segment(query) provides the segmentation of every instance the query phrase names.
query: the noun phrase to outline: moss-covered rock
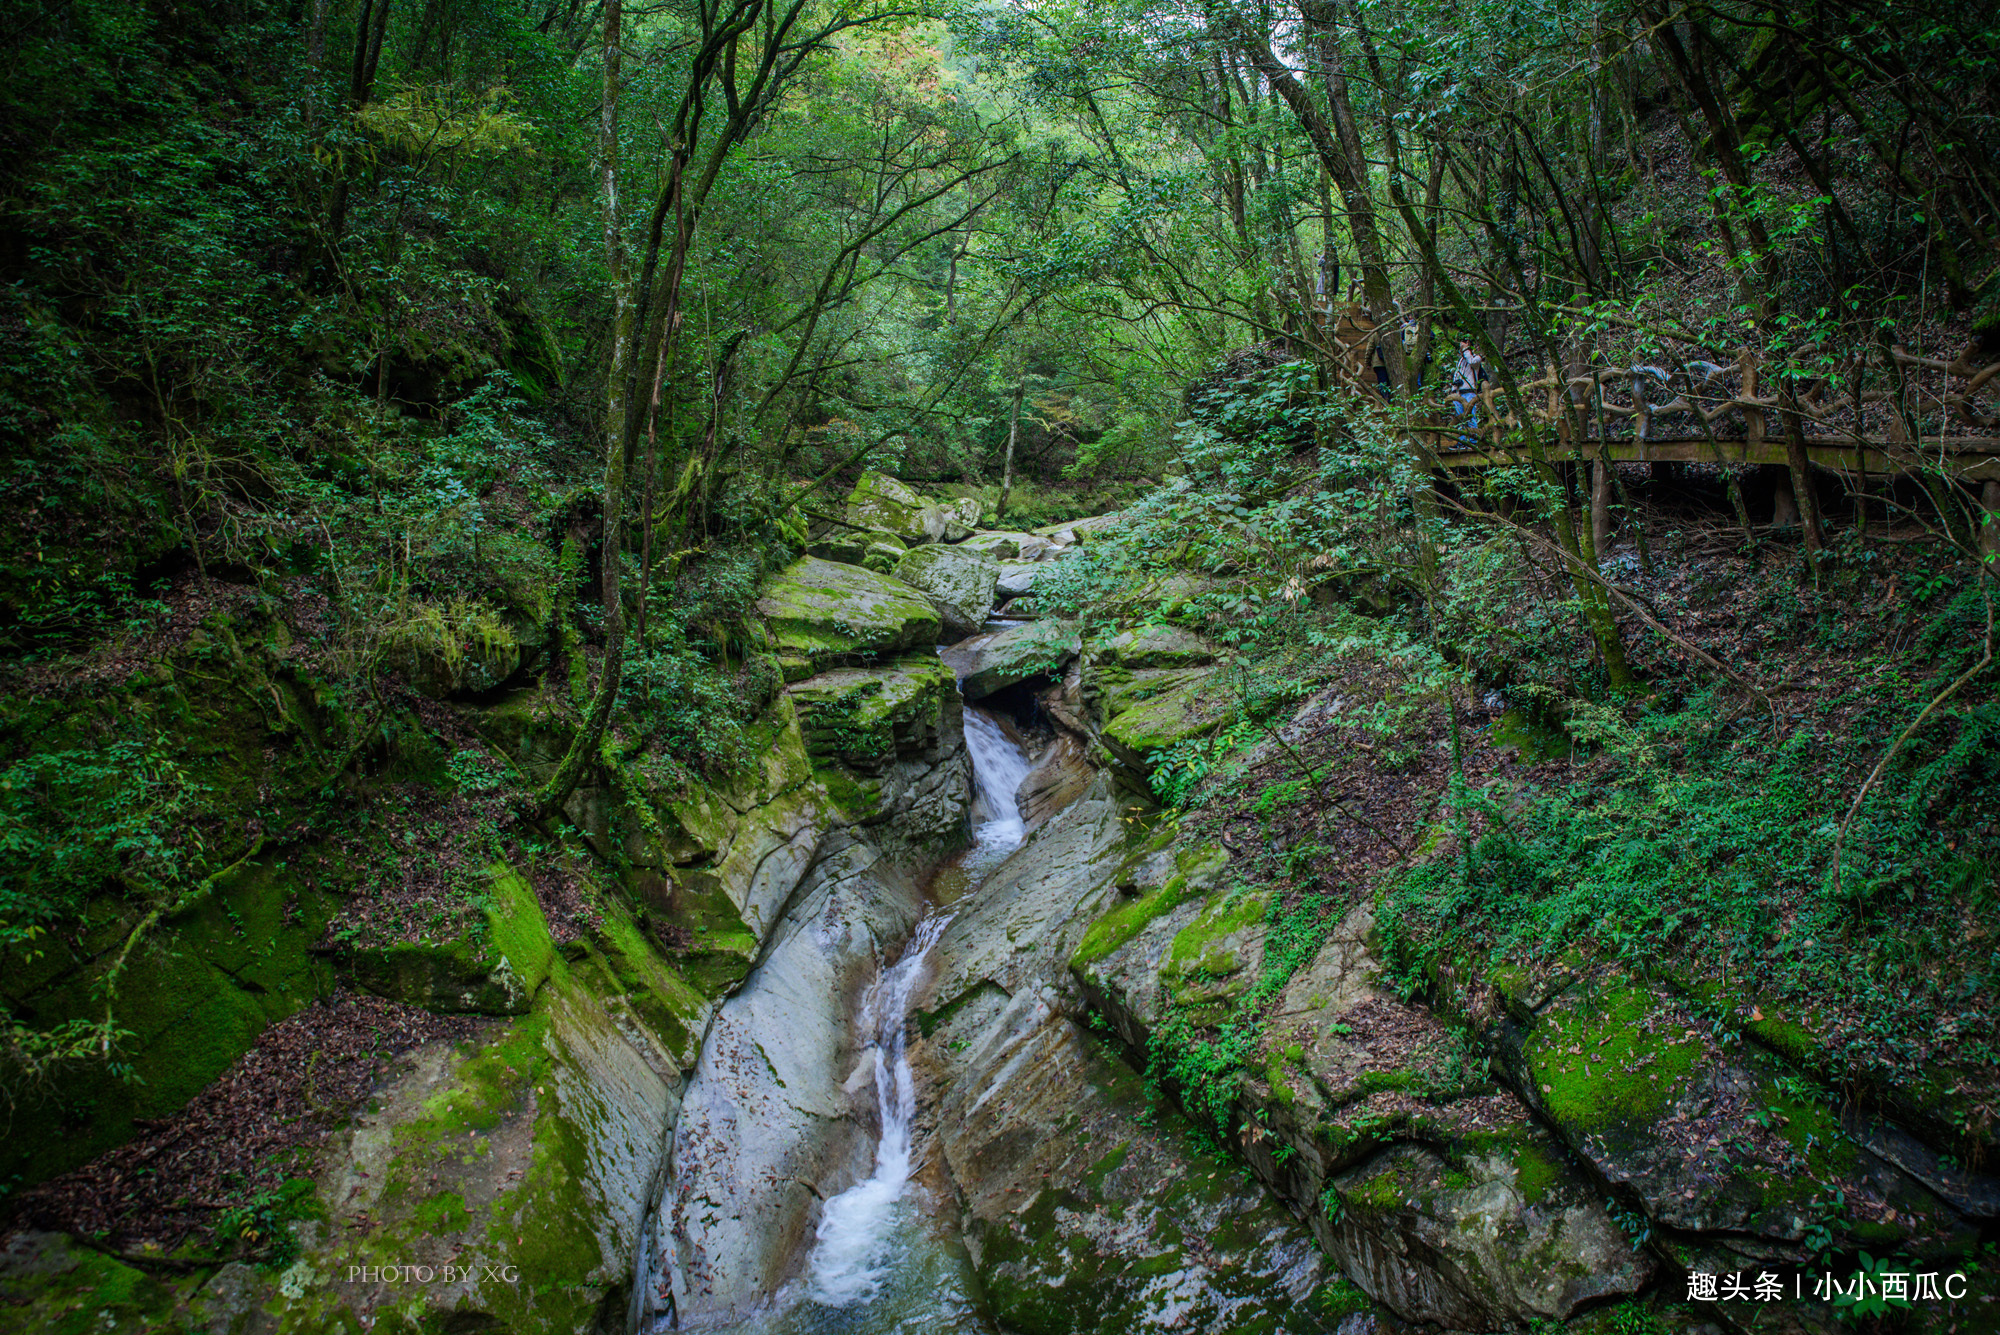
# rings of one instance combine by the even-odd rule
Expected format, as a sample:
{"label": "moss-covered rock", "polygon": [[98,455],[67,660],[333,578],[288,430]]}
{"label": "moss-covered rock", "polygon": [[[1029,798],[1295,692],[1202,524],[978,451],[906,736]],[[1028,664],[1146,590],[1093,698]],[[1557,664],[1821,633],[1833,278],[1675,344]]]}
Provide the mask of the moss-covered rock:
{"label": "moss-covered rock", "polygon": [[1215,647],[1202,636],[1180,627],[1150,624],[1125,630],[1095,647],[1094,656],[1100,663],[1113,664],[1129,669],[1197,668],[1215,659]]}
{"label": "moss-covered rock", "polygon": [[963,497],[956,500],[943,503],[941,507],[945,522],[943,540],[952,543],[962,542],[971,537],[978,529],[982,516],[982,505],[975,497]]}
{"label": "moss-covered rock", "polygon": [[864,472],[847,498],[845,516],[849,525],[889,533],[907,544],[936,543],[944,536],[947,521],[944,511],[898,480],[878,472]]}
{"label": "moss-covered rock", "polygon": [[798,714],[804,745],[817,763],[836,763],[856,772],[879,775],[898,758],[936,750],[955,716],[947,712],[947,698],[956,696],[953,672],[934,655],[909,655],[879,667],[836,669],[792,684],[787,688]]}
{"label": "moss-covered rock", "polygon": [[[622,1329],[646,1210],[681,1084],[675,1056],[605,982],[613,971],[606,957],[590,946],[573,962],[556,955],[531,1011],[491,1022],[464,1046],[431,1043],[400,1058],[369,1107],[335,1135],[315,1186],[316,1209],[291,1225],[298,1257],[277,1270],[236,1263],[192,1270],[128,1267],[42,1234],[0,1259],[0,1300],[38,1315],[37,1330],[346,1332],[488,1330],[541,1334]],[[516,923],[522,937],[547,937],[546,923]]]}
{"label": "moss-covered rock", "polygon": [[442,942],[403,943],[339,952],[340,968],[366,989],[386,998],[441,1011],[509,1015],[526,1014],[548,974],[556,951],[531,888],[515,869],[503,865],[492,868],[480,928],[464,937]]}
{"label": "moss-covered rock", "polygon": [[950,646],[939,655],[956,672],[965,699],[972,703],[1008,686],[1036,677],[1058,673],[1079,650],[1080,640],[1072,623],[1048,621],[1009,627],[979,635]]}
{"label": "moss-covered rock", "polygon": [[1516,1089],[1613,1188],[1656,1223],[1684,1234],[1703,1234],[1750,1260],[1786,1257],[1803,1262],[1814,1252],[1809,1234],[1838,1245],[1913,1255],[1944,1255],[1970,1244],[1970,1226],[1924,1183],[1855,1139],[1834,1112],[1749,1049],[1721,1047],[1713,1029],[1666,990],[1613,974],[1587,978],[1556,997],[1524,1024],[1508,1018],[1494,1029],[1499,1049]]}
{"label": "moss-covered rock", "polygon": [[870,556],[879,552],[899,558],[907,549],[907,545],[893,534],[876,530],[851,528],[842,526],[813,541],[808,548],[809,555],[836,563],[861,566],[867,565]]}
{"label": "moss-covered rock", "polygon": [[996,989],[981,994],[938,1026],[926,1046],[946,1072],[938,1119],[944,1159],[966,1195],[967,1240],[994,1315],[1005,1328],[1029,1335],[1108,1335],[1190,1329],[1236,1334],[1331,1331],[1353,1303],[1336,1304],[1340,1284],[1303,1229],[1237,1164],[1198,1148],[1190,1128],[1170,1110],[1154,1112],[1139,1077],[1032,990],[1008,1000]]}
{"label": "moss-covered rock", "polygon": [[951,546],[929,545],[916,548],[900,558],[893,572],[897,578],[923,592],[938,612],[946,638],[956,639],[978,633],[992,612],[1000,564],[984,553]]}
{"label": "moss-covered rock", "polygon": [[8,969],[4,996],[15,1015],[37,1026],[51,1026],[71,1017],[101,1017],[105,1004],[100,981],[110,963],[131,939],[113,1008],[119,1027],[129,1032],[117,1048],[120,1068],[80,1063],[53,1086],[22,1090],[7,1137],[0,1141],[0,1178],[33,1183],[64,1172],[132,1138],[134,1119],[168,1117],[236,1060],[270,1023],[288,1016],[332,989],[334,969],[312,949],[332,915],[335,902],[300,883],[280,861],[248,862],[220,877],[208,895],[132,938],[144,915],[129,903],[107,899],[94,902],[72,937],[54,937],[31,969]]}
{"label": "moss-covered rock", "polygon": [[1024,532],[995,530],[974,532],[959,545],[969,549],[983,551],[1002,561],[1038,561],[1053,550],[1048,540],[1037,535]]}
{"label": "moss-covered rock", "polygon": [[1231,705],[1219,689],[1211,689],[1212,670],[1195,670],[1170,689],[1132,704],[1109,721],[1101,735],[1106,749],[1128,774],[1142,778],[1150,769],[1152,755],[1191,738],[1205,735],[1219,725]]}
{"label": "moss-covered rock", "polygon": [[825,668],[937,643],[940,630],[939,616],[922,593],[899,580],[862,568],[805,556],[774,577],[756,605],[775,639],[785,680],[797,681]]}

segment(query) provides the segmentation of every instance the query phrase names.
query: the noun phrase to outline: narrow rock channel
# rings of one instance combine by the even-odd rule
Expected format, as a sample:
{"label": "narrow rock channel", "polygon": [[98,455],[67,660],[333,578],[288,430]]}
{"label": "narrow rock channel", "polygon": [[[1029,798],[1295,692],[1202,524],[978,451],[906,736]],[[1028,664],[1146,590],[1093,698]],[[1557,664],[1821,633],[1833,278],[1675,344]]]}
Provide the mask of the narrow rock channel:
{"label": "narrow rock channel", "polygon": [[[715,1018],[675,1130],[668,1185],[638,1260],[634,1323],[639,1330],[706,1329],[751,1332],[988,1330],[965,1253],[937,1200],[914,1182],[921,1169],[918,1093],[909,1050],[912,1009],[929,978],[932,952],[954,915],[923,900],[916,875],[857,838],[810,871],[783,917],[765,960]],[[1028,757],[992,714],[964,709],[964,738],[972,765],[971,844],[954,860],[964,884],[975,885],[1020,845],[1026,829],[1015,796],[1030,767]],[[872,1166],[859,1152],[870,1090],[875,1131]],[[826,997],[854,996],[853,1022],[840,1029]],[[899,951],[887,948],[908,921]]]}

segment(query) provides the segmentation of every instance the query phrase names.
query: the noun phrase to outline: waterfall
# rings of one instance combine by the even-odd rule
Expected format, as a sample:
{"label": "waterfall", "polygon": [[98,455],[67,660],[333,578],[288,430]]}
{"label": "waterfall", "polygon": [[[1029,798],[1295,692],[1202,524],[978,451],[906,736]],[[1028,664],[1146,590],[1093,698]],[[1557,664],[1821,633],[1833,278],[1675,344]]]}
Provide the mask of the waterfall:
{"label": "waterfall", "polygon": [[976,794],[974,844],[962,864],[975,880],[1020,844],[1026,829],[1017,804],[1017,792],[1030,767],[1028,759],[988,713],[968,705],[964,711],[964,733],[973,764]]}
{"label": "waterfall", "polygon": [[907,1009],[927,955],[952,916],[932,912],[920,924],[898,960],[873,983],[864,1000],[860,1019],[866,1031],[872,1032],[876,1090],[881,1129],[872,1176],[827,1201],[819,1227],[810,1268],[810,1294],[815,1301],[825,1306],[844,1307],[873,1298],[882,1286],[895,1209],[911,1174],[911,1133],[916,1107],[913,1077],[906,1056]]}
{"label": "waterfall", "polygon": [[[912,1172],[911,1133],[916,1110],[914,1083],[905,1050],[909,1002],[920,980],[925,959],[951,919],[951,914],[934,912],[923,918],[898,960],[877,979],[864,998],[860,1019],[861,1032],[871,1035],[880,1130],[873,1175],[826,1202],[810,1264],[809,1292],[814,1301],[826,1307],[845,1307],[875,1299],[891,1269],[896,1207]],[[969,706],[964,712],[965,735],[974,770],[976,797],[974,842],[960,863],[976,881],[1022,842],[1026,830],[1015,796],[1030,767],[1027,758],[989,714]]]}

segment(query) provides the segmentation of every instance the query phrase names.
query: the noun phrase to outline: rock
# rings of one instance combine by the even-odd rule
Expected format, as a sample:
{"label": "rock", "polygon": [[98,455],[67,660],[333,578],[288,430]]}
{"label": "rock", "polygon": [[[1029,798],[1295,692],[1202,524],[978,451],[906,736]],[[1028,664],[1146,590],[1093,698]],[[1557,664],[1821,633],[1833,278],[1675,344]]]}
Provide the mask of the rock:
{"label": "rock", "polygon": [[1096,776],[1096,768],[1089,763],[1087,744],[1066,730],[1059,734],[1034,762],[1017,791],[1016,800],[1021,815],[1030,827],[1038,825],[1082,796]]}
{"label": "rock", "polygon": [[863,567],[881,574],[892,575],[908,549],[905,545],[891,535],[878,535],[865,548],[860,563]]}
{"label": "rock", "polygon": [[998,563],[987,554],[958,547],[931,545],[914,549],[902,557],[894,570],[897,578],[925,593],[937,611],[947,638],[956,639],[979,633],[993,609]]}
{"label": "rock", "polygon": [[441,1011],[515,1015],[527,1013],[549,972],[554,953],[546,932],[522,931],[522,922],[541,917],[532,889],[513,868],[503,865],[493,867],[482,929],[471,935],[439,943],[406,943],[341,951],[340,967],[369,991],[389,999]]}
{"label": "rock", "polygon": [[1092,907],[1107,898],[1125,828],[1119,819],[1121,805],[1105,781],[1098,777],[1079,799],[1038,829],[966,899],[959,902],[954,919],[936,946],[936,980],[932,993],[936,1010],[949,1007],[983,984],[996,984],[1011,994],[1047,981],[1067,988],[1066,960],[1096,916]]}
{"label": "rock", "polygon": [[1066,544],[1087,539],[1115,528],[1121,523],[1121,517],[1117,512],[1044,526],[1033,530],[1035,534],[1053,538]]}
{"label": "rock", "polygon": [[955,917],[936,947],[937,981],[921,1025],[929,1036],[919,1064],[939,1072],[937,1135],[945,1163],[964,1200],[966,1241],[997,1319],[1007,1329],[1066,1332],[1312,1330],[1329,1328],[1360,1295],[1337,1281],[1300,1227],[1242,1169],[1200,1150],[1182,1119],[1150,1110],[1142,1079],[1066,1017],[1064,963],[1098,907],[1112,898],[1127,828],[1107,783],[1097,777],[1079,799],[1049,819],[978,889],[954,905]]}
{"label": "rock", "polygon": [[935,644],[941,627],[937,613],[921,593],[896,579],[858,567],[805,556],[774,576],[756,606],[775,639],[785,680],[797,681],[827,667]]}
{"label": "rock", "polygon": [[[1361,1288],[1405,1319],[1461,1329],[1489,1329],[1565,1319],[1582,1307],[1644,1288],[1653,1268],[1609,1217],[1591,1184],[1513,1096],[1494,1092],[1461,1057],[1458,1036],[1420,1007],[1407,1006],[1380,984],[1382,970],[1368,946],[1373,914],[1362,902],[1331,928],[1312,959],[1294,971],[1275,1001],[1258,1047],[1235,1075],[1233,1121],[1242,1151],[1261,1178],[1307,1219],[1324,1249]],[[1144,1051],[1164,1021],[1220,1023],[1234,1008],[1227,1003],[1263,971],[1266,930],[1256,898],[1220,888],[1221,853],[1158,842],[1129,858],[1112,880],[1123,898],[1084,936],[1070,964],[1087,998],[1106,1014],[1123,1042]]]}
{"label": "rock", "polygon": [[856,1102],[873,1103],[872,1082],[845,1088],[859,1057],[847,1007],[880,958],[911,930],[923,910],[916,886],[888,870],[867,846],[851,842],[834,850],[806,881],[762,963],[717,1015],[674,1133],[671,1182],[662,1200],[648,1257],[671,1287],[675,1317],[683,1327],[738,1319],[790,1278],[817,1221],[821,1199],[838,1193],[867,1171],[873,1140]]}
{"label": "rock", "polygon": [[933,655],[909,655],[877,667],[836,669],[788,686],[807,750],[819,764],[835,763],[858,773],[879,774],[897,759],[938,754],[941,735],[956,728],[958,699],[951,670]]}
{"label": "rock", "polygon": [[1220,1333],[1329,1330],[1360,1296],[1334,1274],[1305,1231],[1241,1167],[1197,1147],[1184,1120],[1150,1108],[1142,1079],[1061,1013],[1052,990],[1025,990],[1008,999],[996,989],[982,993],[934,1033],[926,1050],[946,1053],[947,1084],[939,1100],[938,1133],[946,1166],[965,1192],[966,1240],[994,1317],[1004,1329],[1096,1335],[1195,1330]]}
{"label": "rock", "polygon": [[1095,647],[1093,657],[1099,662],[1136,670],[1196,667],[1214,662],[1214,646],[1195,632],[1172,626],[1152,624],[1126,630]]}
{"label": "rock", "polygon": [[1151,756],[1184,740],[1206,734],[1218,726],[1231,705],[1222,689],[1211,687],[1212,670],[1195,670],[1173,687],[1122,710],[1104,728],[1101,735],[1107,749],[1131,778],[1141,781],[1150,770]]}
{"label": "rock", "polygon": [[[1972,1227],[1924,1184],[1849,1135],[1834,1112],[1781,1086],[1779,1073],[1752,1048],[1719,1048],[1706,1025],[1672,994],[1614,974],[1578,982],[1527,1018],[1505,1017],[1490,1031],[1513,1087],[1620,1196],[1677,1236],[1704,1235],[1710,1245],[1738,1256],[1745,1265],[1776,1259],[1805,1264],[1819,1248],[1805,1240],[1810,1226],[1827,1227],[1837,1249],[1869,1248],[1902,1257],[1945,1256],[1967,1243]],[[1824,1204],[1839,1197],[1846,1208],[1830,1214]]]}
{"label": "rock", "polygon": [[1013,626],[972,637],[940,651],[940,657],[956,672],[965,700],[975,702],[1003,688],[1037,676],[1054,673],[1079,651],[1080,642],[1072,623],[1051,621]]}
{"label": "rock", "polygon": [[1031,592],[1037,576],[1046,568],[1038,561],[1001,561],[997,583],[997,592],[1006,597],[1017,597]]}
{"label": "rock", "polygon": [[910,545],[938,542],[944,533],[946,524],[944,511],[897,479],[875,471],[864,472],[847,499],[845,517],[849,523],[859,528],[883,531]]}
{"label": "rock", "polygon": [[[610,967],[594,947],[582,946],[575,961],[554,954],[548,981],[527,1014],[491,1023],[466,1046],[435,1042],[406,1053],[388,1070],[369,1107],[332,1135],[314,1190],[319,1219],[290,1225],[300,1248],[297,1259],[278,1272],[240,1264],[185,1276],[166,1271],[143,1298],[159,1320],[133,1321],[129,1329],[260,1330],[286,1335],[362,1329],[481,1329],[540,1335],[625,1327],[636,1253],[681,1093],[676,1059],[610,982]],[[134,1285],[108,1272],[92,1281],[115,1286],[89,1305],[136,1318]],[[548,938],[538,910],[518,928]]]}
{"label": "rock", "polygon": [[912,655],[880,668],[838,669],[788,687],[800,714],[806,742],[819,766],[818,776],[846,822],[878,826],[893,822],[898,840],[918,845],[937,845],[956,837],[962,830],[971,791],[969,760],[963,741],[960,699],[951,669],[932,655]]}
{"label": "rock", "polygon": [[810,555],[834,562],[851,565],[866,565],[868,556],[877,550],[892,551],[898,557],[908,548],[904,542],[892,534],[877,530],[858,529],[841,526],[811,544],[808,549]]}
{"label": "rock", "polygon": [[959,545],[970,549],[985,551],[1001,561],[1037,559],[1036,555],[1051,549],[1046,540],[1035,535],[1016,531],[977,531]]}
{"label": "rock", "polygon": [[960,543],[973,536],[978,530],[982,509],[978,499],[968,497],[947,503],[942,508],[945,519],[944,542]]}
{"label": "rock", "polygon": [[1089,674],[1092,695],[1106,721],[1114,719],[1129,710],[1165,695],[1183,686],[1205,682],[1211,674],[1207,668],[1145,668],[1134,671],[1094,664]]}
{"label": "rock", "polygon": [[[789,692],[780,692],[765,714],[746,727],[753,760],[725,778],[685,790],[656,791],[641,770],[616,791],[581,790],[565,810],[606,856],[621,856],[636,871],[634,888],[651,908],[694,933],[696,943],[680,960],[692,983],[712,994],[729,988],[748,971],[767,932],[835,820],[818,782]],[[642,815],[628,810],[634,796],[643,796],[650,810]]]}

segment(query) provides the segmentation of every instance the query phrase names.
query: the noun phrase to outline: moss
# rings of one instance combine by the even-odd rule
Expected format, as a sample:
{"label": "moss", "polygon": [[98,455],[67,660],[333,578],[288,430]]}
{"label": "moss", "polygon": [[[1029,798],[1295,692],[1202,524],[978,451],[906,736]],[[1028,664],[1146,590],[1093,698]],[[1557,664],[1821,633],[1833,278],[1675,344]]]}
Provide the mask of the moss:
{"label": "moss", "polygon": [[1207,733],[1221,721],[1223,709],[1219,703],[1203,698],[1209,672],[1196,669],[1184,683],[1158,696],[1131,704],[1103,730],[1105,740],[1123,753],[1140,754],[1167,749],[1184,740]]}
{"label": "moss", "polygon": [[0,1269],[0,1307],[12,1328],[37,1335],[91,1335],[110,1330],[169,1330],[178,1326],[172,1315],[183,1282],[152,1274],[64,1239],[44,1239],[41,1252],[31,1264]]}
{"label": "moss", "polygon": [[1404,1203],[1401,1179],[1395,1168],[1391,1166],[1372,1174],[1359,1183],[1339,1189],[1339,1196],[1349,1209],[1389,1213],[1400,1210]]}
{"label": "moss", "polygon": [[[311,951],[333,908],[328,899],[299,885],[280,862],[253,862],[217,879],[214,890],[177,917],[163,920],[135,946],[120,977],[113,1012],[129,1034],[118,1054],[131,1079],[104,1065],[79,1066],[66,1074],[30,1117],[17,1117],[0,1151],[0,1182],[18,1176],[25,1186],[68,1170],[132,1138],[133,1119],[171,1116],[243,1054],[267,1026],[331,991],[334,976],[325,959]],[[31,982],[10,975],[11,1003],[43,1025],[76,1016],[101,1017],[104,1002],[98,980],[107,954],[120,948],[140,918],[137,906],[102,898],[87,910],[81,948],[51,947]]]}
{"label": "moss", "polygon": [[1122,1166],[1129,1156],[1131,1146],[1129,1141],[1117,1146],[1091,1165],[1084,1178],[1084,1187],[1093,1194],[1101,1191],[1105,1178]]}
{"label": "moss", "polygon": [[1514,1144],[1512,1155],[1516,1172],[1515,1185],[1524,1202],[1532,1206],[1547,1200],[1566,1177],[1567,1167],[1541,1145],[1532,1141]]}
{"label": "moss", "polygon": [[1268,891],[1234,896],[1225,893],[1212,896],[1199,915],[1176,935],[1163,960],[1162,974],[1190,974],[1200,971],[1216,977],[1235,973],[1241,966],[1234,950],[1227,944],[1229,937],[1262,924],[1267,914],[1271,898]]}
{"label": "moss", "polygon": [[622,905],[604,904],[594,939],[610,987],[629,1004],[682,1068],[691,1068],[699,1054],[699,1044],[714,993],[704,993],[663,958],[645,938]]}
{"label": "moss", "polygon": [[864,821],[875,813],[881,804],[881,785],[863,782],[846,771],[832,765],[814,768],[814,778],[824,787],[830,800],[846,819],[852,822]]}
{"label": "moss", "polygon": [[1586,1132],[1615,1126],[1648,1123],[1664,1111],[1672,1092],[1686,1080],[1703,1049],[1699,1038],[1667,1038],[1640,1027],[1654,1009],[1654,998],[1641,987],[1625,985],[1611,988],[1588,1002],[1568,1004],[1545,1016],[1523,1048],[1533,1083],[1551,1117],[1566,1127]]}
{"label": "moss", "polygon": [[1176,875],[1140,898],[1120,904],[1091,926],[1072,955],[1070,963],[1073,969],[1087,970],[1088,966],[1102,960],[1137,936],[1151,923],[1185,902],[1188,888],[1185,875]]}

